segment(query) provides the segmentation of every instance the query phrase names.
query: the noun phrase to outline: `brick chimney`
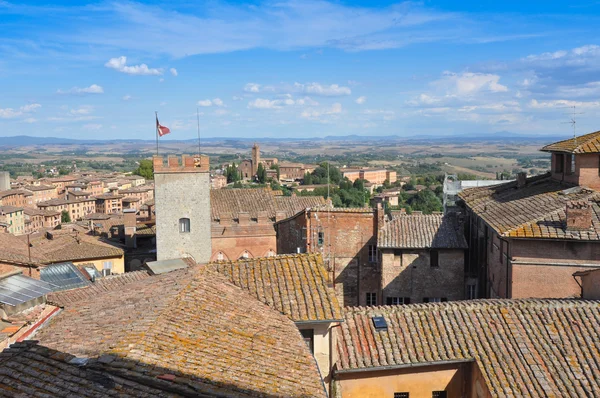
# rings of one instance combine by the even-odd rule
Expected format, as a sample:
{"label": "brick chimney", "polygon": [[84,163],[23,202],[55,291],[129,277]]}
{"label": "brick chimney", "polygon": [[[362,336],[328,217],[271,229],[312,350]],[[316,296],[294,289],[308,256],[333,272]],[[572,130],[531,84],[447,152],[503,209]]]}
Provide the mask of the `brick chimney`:
{"label": "brick chimney", "polygon": [[385,222],[385,211],[381,203],[377,203],[376,210],[377,226],[377,230],[381,229],[384,226]]}
{"label": "brick chimney", "polygon": [[588,200],[574,200],[566,203],[566,229],[574,231],[589,229],[592,225],[592,207]]}
{"label": "brick chimney", "polygon": [[527,174],[524,172],[519,172],[517,175],[517,188],[522,188],[526,186]]}
{"label": "brick chimney", "polygon": [[250,221],[250,214],[247,212],[242,212],[238,213],[238,222],[240,226],[245,225],[243,226],[249,225]]}
{"label": "brick chimney", "polygon": [[267,224],[269,223],[268,212],[266,211],[258,211],[257,216],[257,220],[258,224]]}
{"label": "brick chimney", "polygon": [[137,220],[136,217],[136,209],[123,209],[124,217],[124,223],[125,243],[127,248],[137,248],[136,231]]}

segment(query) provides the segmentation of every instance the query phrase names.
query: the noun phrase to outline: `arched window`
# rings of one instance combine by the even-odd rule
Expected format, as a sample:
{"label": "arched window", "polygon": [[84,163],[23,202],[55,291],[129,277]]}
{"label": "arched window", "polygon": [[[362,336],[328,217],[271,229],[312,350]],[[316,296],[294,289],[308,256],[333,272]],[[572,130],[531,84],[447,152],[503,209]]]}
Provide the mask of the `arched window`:
{"label": "arched window", "polygon": [[190,231],[190,219],[188,218],[180,218],[179,221],[179,229],[180,233],[189,233]]}
{"label": "arched window", "polygon": [[248,251],[244,251],[241,256],[240,258],[244,258],[245,259],[249,258],[249,253]]}
{"label": "arched window", "polygon": [[267,257],[271,257],[275,256],[275,252],[271,249],[267,252],[267,256],[266,254]]}
{"label": "arched window", "polygon": [[217,256],[217,260],[220,261],[224,260],[224,256],[222,252],[218,252]]}

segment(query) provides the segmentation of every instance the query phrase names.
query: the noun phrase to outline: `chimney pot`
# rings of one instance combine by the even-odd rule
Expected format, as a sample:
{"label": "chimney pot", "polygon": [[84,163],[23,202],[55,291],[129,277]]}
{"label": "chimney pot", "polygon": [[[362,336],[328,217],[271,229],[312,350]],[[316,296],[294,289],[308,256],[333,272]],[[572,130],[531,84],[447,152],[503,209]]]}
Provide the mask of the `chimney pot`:
{"label": "chimney pot", "polygon": [[592,207],[588,200],[573,200],[566,203],[566,229],[575,231],[580,230],[588,230],[592,225]]}

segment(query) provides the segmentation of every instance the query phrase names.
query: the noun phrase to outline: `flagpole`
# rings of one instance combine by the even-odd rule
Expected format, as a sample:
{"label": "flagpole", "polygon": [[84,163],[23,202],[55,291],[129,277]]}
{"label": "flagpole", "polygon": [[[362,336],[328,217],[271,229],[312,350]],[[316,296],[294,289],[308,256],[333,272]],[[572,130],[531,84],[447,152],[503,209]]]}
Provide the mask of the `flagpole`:
{"label": "flagpole", "polygon": [[198,139],[198,147],[199,152],[198,154],[200,159],[201,153],[200,135],[199,114],[199,110],[197,106],[197,121]]}
{"label": "flagpole", "polygon": [[158,157],[159,153],[159,135],[158,130],[159,132],[158,125],[157,111],[155,111],[155,116],[156,120],[155,124],[156,134],[156,154]]}

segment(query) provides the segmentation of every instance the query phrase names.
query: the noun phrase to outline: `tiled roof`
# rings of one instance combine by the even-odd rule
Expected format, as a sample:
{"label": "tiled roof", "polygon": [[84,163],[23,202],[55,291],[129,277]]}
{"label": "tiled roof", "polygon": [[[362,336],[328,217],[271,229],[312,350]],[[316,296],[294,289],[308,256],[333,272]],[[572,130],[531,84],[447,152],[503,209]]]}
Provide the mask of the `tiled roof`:
{"label": "tiled roof", "polygon": [[200,265],[131,282],[126,288],[102,293],[82,305],[74,305],[55,316],[34,335],[43,346],[80,357],[92,358],[89,367],[126,379],[185,396],[217,396],[238,397],[259,396],[282,397],[324,397],[325,393],[316,364],[294,323],[230,283],[223,276]]}
{"label": "tiled roof", "polygon": [[600,153],[600,131],[591,133],[568,139],[544,146],[541,150],[551,152],[555,151],[560,152],[565,152],[578,154],[589,153]]}
{"label": "tiled roof", "polygon": [[274,198],[275,200],[276,210],[279,211],[285,212],[285,218],[290,217],[305,209],[325,205],[326,203],[325,199],[321,196],[275,196]]}
{"label": "tiled roof", "polygon": [[463,234],[452,217],[439,214],[424,215],[422,214],[414,214],[412,215],[401,215],[385,223],[384,227],[378,231],[377,244],[378,248],[433,248],[466,249],[467,244]]}
{"label": "tiled roof", "polygon": [[84,259],[105,258],[123,256],[124,251],[120,248],[101,241],[99,239],[79,233],[67,233],[55,236],[51,239],[41,236],[31,240],[32,250],[47,263],[84,260]]}
{"label": "tiled roof", "polygon": [[30,191],[37,191],[54,190],[57,188],[53,186],[41,185],[27,185],[23,187],[23,188]]}
{"label": "tiled roof", "polygon": [[274,219],[277,211],[283,211],[289,217],[308,207],[318,206],[326,203],[322,197],[289,197],[273,195],[272,191],[265,189],[221,189],[210,191],[211,199],[211,208],[213,220],[218,220],[226,216],[234,219],[238,218],[239,213],[244,212],[249,213],[251,219],[256,219],[259,212],[266,212],[267,217]]}
{"label": "tiled roof", "polygon": [[342,318],[342,311],[334,292],[328,286],[326,269],[320,254],[300,254],[248,259],[242,259],[235,261],[222,261],[210,263],[209,267],[224,275],[237,286],[248,291],[253,296],[291,318],[294,322],[309,321],[338,320]]}
{"label": "tiled roof", "polygon": [[96,397],[116,396],[121,397],[168,397],[172,395],[160,390],[88,367],[83,367],[71,362],[76,357],[39,345],[34,341],[26,341],[19,343],[14,343],[0,354],[0,395],[8,397],[53,397],[57,396]]}
{"label": "tiled roof", "polygon": [[[546,174],[542,176],[527,179],[527,185],[521,188],[517,188],[517,181],[499,185],[467,189],[458,194],[467,206],[480,217],[499,234],[507,237],[524,238],[536,238],[600,240],[600,206],[600,193],[585,188],[564,184],[552,179]],[[565,226],[566,216],[565,211],[567,202],[589,200],[592,207],[592,226],[589,230],[577,231],[566,231]]]}
{"label": "tiled roof", "polygon": [[119,290],[133,282],[147,278],[151,275],[145,270],[143,271],[137,271],[107,276],[96,280],[88,286],[80,288],[51,293],[47,297],[48,302],[61,307],[72,305],[72,304],[93,299],[103,292]]}
{"label": "tiled roof", "polygon": [[[600,380],[597,376],[600,371],[600,302],[573,300],[478,300],[471,301],[362,308],[347,308],[344,321],[337,330],[339,359],[337,364],[339,371],[424,364],[434,362],[475,359],[493,397],[517,396],[598,396],[600,392]],[[372,316],[384,316],[388,329],[374,330]]]}

